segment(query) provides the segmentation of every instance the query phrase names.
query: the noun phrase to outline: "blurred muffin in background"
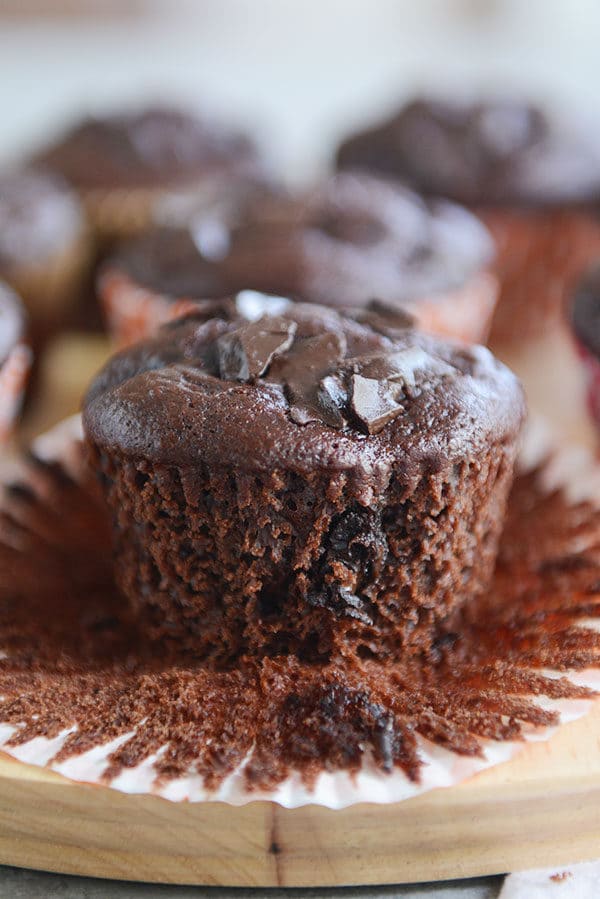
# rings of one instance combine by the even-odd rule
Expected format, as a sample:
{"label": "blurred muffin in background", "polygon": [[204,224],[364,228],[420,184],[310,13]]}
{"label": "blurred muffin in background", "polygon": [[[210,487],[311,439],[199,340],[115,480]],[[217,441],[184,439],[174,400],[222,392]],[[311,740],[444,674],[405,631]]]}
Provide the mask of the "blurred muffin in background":
{"label": "blurred muffin in background", "polygon": [[245,134],[224,128],[188,112],[176,108],[154,107],[84,120],[38,154],[36,159],[66,178],[78,192],[85,206],[97,237],[103,242],[135,234],[153,222],[153,210],[169,191],[201,191],[206,182],[214,179],[259,176],[267,168],[253,140]]}
{"label": "blurred muffin in background", "polygon": [[358,167],[400,178],[424,195],[447,197],[471,207],[489,227],[498,245],[497,268],[501,285],[500,299],[492,328],[492,344],[532,336],[560,321],[564,304],[582,270],[600,251],[600,222],[590,214],[600,195],[600,135],[573,121],[552,119],[536,106],[510,101],[454,102],[435,100],[418,100],[407,104],[389,120],[344,140],[337,153],[338,168]]}
{"label": "blurred muffin in background", "polygon": [[79,292],[90,262],[90,240],[82,209],[75,193],[61,177],[46,171],[30,169],[0,172],[0,275],[20,296],[28,311],[32,338],[36,342],[43,340],[68,314],[69,308]]}
{"label": "blurred muffin in background", "polygon": [[7,285],[0,282],[0,448],[11,435],[22,403],[32,359],[32,352],[26,341],[25,313],[21,303],[16,295]]}
{"label": "blurred muffin in background", "polygon": [[216,298],[248,288],[268,293],[289,295],[302,301],[355,309],[366,308],[374,299],[388,307],[409,311],[423,330],[476,342],[485,340],[496,300],[497,283],[488,269],[494,252],[490,235],[471,213],[447,201],[426,202],[407,189],[367,174],[341,173],[299,197],[272,191],[256,192],[220,215],[201,213],[192,218],[185,228],[163,228],[147,233],[108,260],[99,277],[99,290],[111,331],[120,345],[153,333],[159,325],[181,311],[181,301]]}
{"label": "blurred muffin in background", "polygon": [[597,424],[600,425],[600,256],[595,266],[586,273],[577,286],[574,295],[571,310],[571,321],[578,349],[584,365],[589,410]]}
{"label": "blurred muffin in background", "polygon": [[153,334],[160,325],[175,317],[193,301],[223,298],[232,292],[225,280],[219,262],[229,249],[230,233],[269,198],[281,190],[267,180],[238,178],[233,180],[220,177],[206,182],[202,189],[191,192],[183,190],[166,192],[157,204],[153,214],[155,226],[128,240],[120,242],[106,258],[98,271],[96,287],[108,331],[120,347]]}

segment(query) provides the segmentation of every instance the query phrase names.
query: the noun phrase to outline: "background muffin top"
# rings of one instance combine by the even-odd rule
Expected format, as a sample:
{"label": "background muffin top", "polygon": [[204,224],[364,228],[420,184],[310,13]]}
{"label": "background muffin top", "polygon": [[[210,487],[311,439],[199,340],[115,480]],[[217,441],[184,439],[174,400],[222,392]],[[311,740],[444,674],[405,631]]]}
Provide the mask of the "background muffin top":
{"label": "background muffin top", "polygon": [[600,132],[576,122],[547,115],[540,107],[514,100],[484,100],[472,103],[454,100],[419,99],[407,104],[388,120],[348,138],[338,149],[337,162],[340,167],[363,167],[402,178],[422,193],[449,197],[464,203],[538,204],[568,202],[591,202],[600,198]]}

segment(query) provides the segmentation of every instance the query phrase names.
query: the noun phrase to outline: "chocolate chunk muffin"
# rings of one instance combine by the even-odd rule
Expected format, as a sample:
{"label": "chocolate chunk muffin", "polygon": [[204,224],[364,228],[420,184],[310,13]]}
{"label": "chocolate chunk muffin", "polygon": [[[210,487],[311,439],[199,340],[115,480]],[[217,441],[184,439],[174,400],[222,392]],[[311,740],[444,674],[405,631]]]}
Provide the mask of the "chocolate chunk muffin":
{"label": "chocolate chunk muffin", "polygon": [[186,228],[160,230],[146,235],[109,260],[99,279],[99,291],[113,332],[120,344],[152,332],[166,319],[173,316],[173,301],[218,296],[246,288],[293,296],[300,300],[336,306],[364,308],[374,297],[390,306],[409,309],[423,329],[472,341],[486,337],[496,298],[496,280],[487,270],[493,255],[492,239],[473,215],[445,200],[426,202],[407,189],[365,174],[342,173],[299,197],[264,191],[248,196],[226,214],[196,215]]}
{"label": "chocolate chunk muffin", "polygon": [[83,121],[37,155],[36,160],[63,176],[76,188],[85,204],[98,237],[104,241],[135,233],[151,223],[154,209],[171,190],[201,191],[206,181],[251,176],[263,170],[263,162],[253,140],[243,133],[221,127],[190,112],[168,107],[157,107],[113,114]]}
{"label": "chocolate chunk muffin", "polygon": [[23,308],[18,298],[8,286],[0,282],[0,447],[4,444],[11,435],[23,398],[25,387],[31,364],[32,354],[25,337],[25,316]]}
{"label": "chocolate chunk muffin", "polygon": [[122,244],[111,254],[100,268],[97,279],[97,290],[107,328],[120,348],[151,335],[164,323],[180,315],[190,302],[227,296],[233,291],[226,283],[219,261],[229,245],[229,233],[236,225],[245,219],[268,198],[281,190],[265,180],[246,180],[230,182],[211,181],[200,194],[169,194],[156,210],[157,226]]}
{"label": "chocolate chunk muffin", "polygon": [[360,323],[317,305],[262,303],[245,294],[234,312],[207,320],[195,314],[165,326],[158,335],[115,356],[95,379],[84,403],[84,426],[89,452],[113,517],[117,576],[124,593],[153,639],[180,641],[209,664],[230,665],[246,657],[294,653],[306,660],[390,658],[406,652],[428,651],[439,624],[487,586],[493,568],[524,410],[522,391],[515,377],[483,348],[453,345],[409,329],[389,328],[384,316]]}
{"label": "chocolate chunk muffin", "polygon": [[11,285],[26,305],[34,335],[38,337],[58,324],[75,298],[83,282],[90,258],[88,233],[83,212],[76,195],[61,177],[39,170],[16,170],[0,172],[0,277]]}
{"label": "chocolate chunk muffin", "polygon": [[501,283],[501,296],[493,326],[492,341],[528,337],[556,323],[578,276],[594,256],[600,253],[600,224],[590,213],[600,197],[600,134],[578,122],[552,117],[533,105],[511,101],[453,102],[437,100],[419,100],[406,104],[394,117],[345,141],[338,150],[337,163],[340,168],[359,167],[397,177],[424,194],[448,197],[468,205],[489,227],[498,245],[497,269]]}

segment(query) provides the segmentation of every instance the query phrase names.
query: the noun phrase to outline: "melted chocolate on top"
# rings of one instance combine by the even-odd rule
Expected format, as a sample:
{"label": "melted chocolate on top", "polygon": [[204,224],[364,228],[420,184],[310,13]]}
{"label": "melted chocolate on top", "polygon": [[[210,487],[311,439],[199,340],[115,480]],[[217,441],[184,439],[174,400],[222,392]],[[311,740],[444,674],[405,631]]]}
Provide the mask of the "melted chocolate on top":
{"label": "melted chocolate on top", "polygon": [[371,323],[364,312],[362,323],[315,305],[294,304],[246,293],[237,298],[234,312],[224,303],[221,316],[207,320],[205,311],[165,326],[158,336],[116,355],[96,378],[84,403],[84,422],[89,436],[98,444],[115,446],[124,453],[179,464],[194,464],[200,456],[210,465],[235,463],[251,470],[285,466],[297,471],[352,469],[372,479],[387,478],[392,462],[408,479],[421,469],[435,470],[505,434],[512,437],[525,415],[522,392],[516,378],[483,347],[462,348],[386,322],[380,331],[381,314],[376,312]]}
{"label": "melted chocolate on top", "polygon": [[260,168],[258,152],[250,138],[239,132],[227,131],[193,115],[176,109],[158,107],[98,118],[91,118],[74,127],[55,144],[39,154],[38,160],[63,175],[76,186],[85,188],[172,184],[181,180],[229,171],[255,170]]}
{"label": "melted chocolate on top", "polygon": [[449,197],[468,204],[537,204],[571,202],[579,203],[592,202],[600,196],[600,135],[589,134],[567,121],[553,121],[538,107],[514,101],[488,101],[473,103],[432,100],[417,100],[408,104],[389,120],[349,138],[339,148],[337,161],[340,168],[359,167],[400,177],[422,193]]}

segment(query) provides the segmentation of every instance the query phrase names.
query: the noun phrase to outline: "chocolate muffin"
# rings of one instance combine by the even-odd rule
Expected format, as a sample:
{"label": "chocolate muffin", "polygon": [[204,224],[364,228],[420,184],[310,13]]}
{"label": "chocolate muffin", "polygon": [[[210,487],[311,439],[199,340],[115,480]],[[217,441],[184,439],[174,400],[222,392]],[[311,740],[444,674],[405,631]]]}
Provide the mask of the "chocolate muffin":
{"label": "chocolate muffin", "polygon": [[272,192],[255,193],[224,215],[198,215],[184,228],[151,232],[108,261],[99,281],[99,291],[113,332],[121,344],[154,331],[158,325],[173,315],[173,301],[218,296],[246,288],[293,296],[300,300],[344,307],[364,307],[374,297],[388,305],[409,309],[423,329],[476,342],[486,336],[496,298],[496,280],[487,269],[494,252],[489,234],[471,214],[456,205],[442,201],[425,202],[409,190],[365,174],[344,173],[330,179],[312,191],[298,197]]}
{"label": "chocolate muffin", "polygon": [[136,233],[152,222],[154,208],[170,190],[201,190],[207,180],[249,177],[263,171],[263,162],[253,141],[244,134],[222,128],[192,113],[168,107],[156,107],[88,119],[75,126],[55,143],[39,153],[36,159],[66,178],[77,190],[84,201],[97,235],[104,240]]}
{"label": "chocolate muffin", "polygon": [[18,298],[8,286],[0,282],[0,445],[4,444],[11,435],[22,401],[28,374],[31,364],[32,354],[25,337],[25,316],[23,308]]}
{"label": "chocolate muffin", "polygon": [[100,267],[97,279],[97,290],[106,324],[117,345],[123,347],[153,334],[161,325],[179,315],[191,302],[228,296],[233,291],[226,283],[218,261],[229,246],[229,232],[267,199],[281,189],[259,179],[231,182],[226,186],[221,182],[211,181],[199,197],[198,193],[166,196],[156,212],[156,218],[161,224],[120,245]]}
{"label": "chocolate muffin", "polygon": [[483,348],[446,343],[408,328],[391,330],[379,317],[360,323],[325,308],[274,300],[260,302],[245,294],[235,313],[207,320],[191,315],[164,327],[158,335],[115,356],[95,379],[84,403],[85,439],[113,518],[117,580],[152,638],[179,641],[214,666],[238,663],[242,657],[293,653],[304,659],[389,658],[408,652],[427,652],[439,624],[487,586],[493,569],[524,409],[523,393],[515,377]]}
{"label": "chocolate muffin", "polygon": [[533,334],[546,326],[554,326],[579,274],[600,250],[600,224],[590,213],[600,197],[600,135],[580,123],[550,117],[536,106],[516,102],[490,101],[467,103],[420,99],[405,106],[394,117],[345,141],[338,150],[337,163],[340,168],[359,167],[397,177],[425,195],[447,197],[468,205],[488,225],[498,245],[497,269],[501,283],[501,296],[493,326],[492,340],[500,341]]}
{"label": "chocolate muffin", "polygon": [[34,335],[38,337],[60,321],[75,298],[82,284],[89,261],[89,238],[82,209],[76,195],[61,177],[39,170],[18,170],[0,172],[0,277],[10,284],[26,305]]}
{"label": "chocolate muffin", "polygon": [[581,280],[576,289],[571,309],[571,317],[573,330],[583,363],[586,377],[587,391],[589,409],[596,423],[600,424],[600,263],[590,269]]}

